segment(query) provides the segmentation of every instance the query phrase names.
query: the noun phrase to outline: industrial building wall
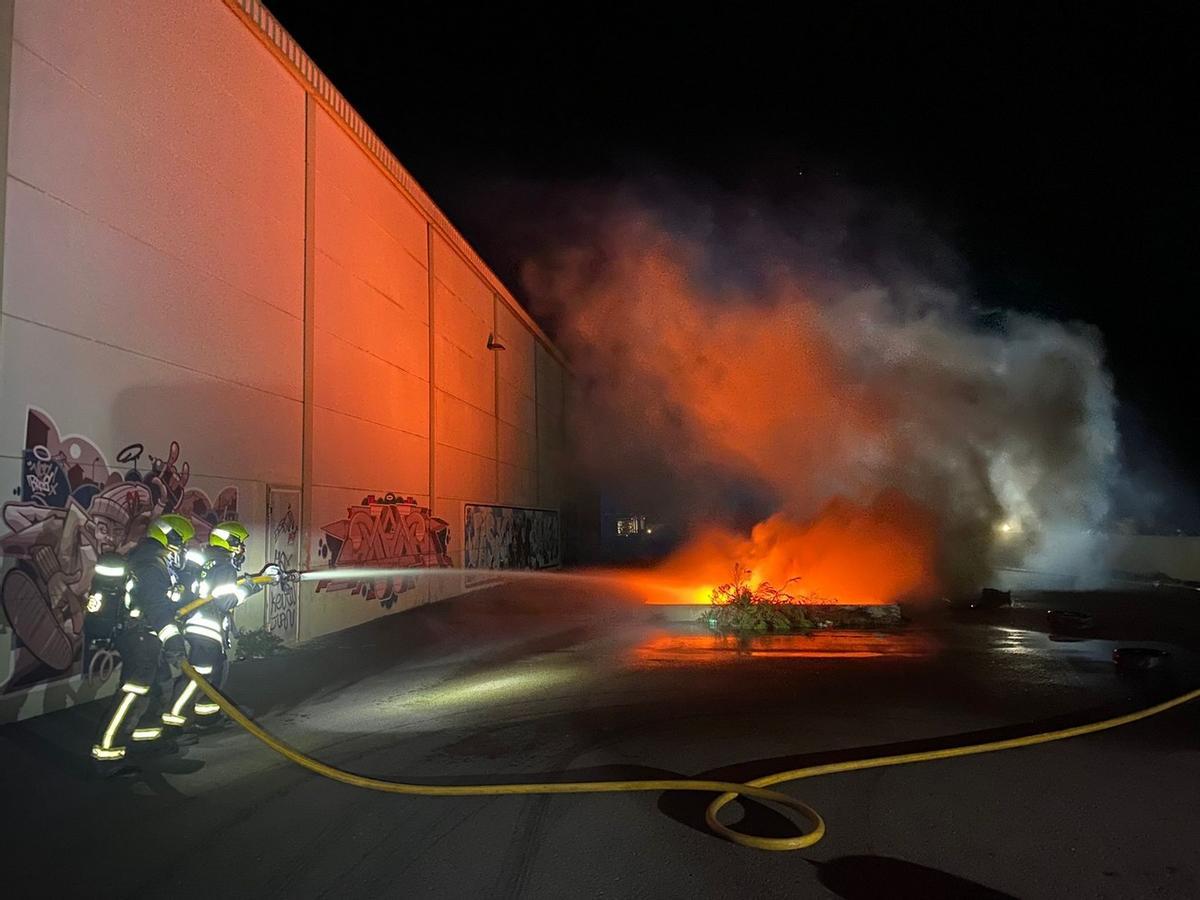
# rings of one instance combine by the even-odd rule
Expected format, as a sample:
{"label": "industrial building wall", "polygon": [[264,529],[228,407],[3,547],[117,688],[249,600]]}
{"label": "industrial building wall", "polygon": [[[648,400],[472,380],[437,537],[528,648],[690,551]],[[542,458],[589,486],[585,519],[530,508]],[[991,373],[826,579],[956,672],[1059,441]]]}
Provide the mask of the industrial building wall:
{"label": "industrial building wall", "polygon": [[[314,108],[311,139],[315,177],[312,216],[314,253],[313,420],[313,457],[310,519],[315,525],[308,555],[317,565],[329,560],[322,526],[347,520],[366,496],[412,498],[416,507],[429,507],[429,290],[427,222],[418,209],[406,199],[326,112]],[[322,585],[307,600],[300,621],[302,636],[309,637],[380,615],[392,608],[364,598],[348,602],[345,590]],[[370,552],[371,535],[367,534],[365,553],[340,559],[340,565],[377,566],[398,562],[390,555]],[[427,599],[429,586],[425,582],[401,593],[404,607]],[[364,515],[362,522],[374,529],[379,519]]]}
{"label": "industrial building wall", "polygon": [[112,656],[88,652],[81,604],[97,553],[135,541],[151,515],[170,508],[191,516],[202,536],[220,518],[239,516],[253,529],[252,565],[274,557],[302,567],[332,567],[329,579],[306,583],[299,593],[260,595],[238,611],[240,628],[266,627],[288,641],[301,640],[465,590],[470,578],[341,580],[337,567],[553,566],[559,558],[564,373],[561,358],[446,220],[256,0],[205,0],[184,4],[15,1],[13,11],[10,78],[0,84],[10,103],[0,308],[0,484],[8,487],[0,523],[4,570],[0,594],[0,722],[52,710],[111,690]]}

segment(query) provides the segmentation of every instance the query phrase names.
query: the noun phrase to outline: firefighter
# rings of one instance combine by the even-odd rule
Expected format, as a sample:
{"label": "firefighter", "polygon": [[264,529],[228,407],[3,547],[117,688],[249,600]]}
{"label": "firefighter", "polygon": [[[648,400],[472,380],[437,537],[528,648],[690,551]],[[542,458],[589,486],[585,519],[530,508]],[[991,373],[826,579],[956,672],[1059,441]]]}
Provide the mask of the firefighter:
{"label": "firefighter", "polygon": [[186,544],[194,535],[194,529],[187,517],[167,513],[154,519],[148,524],[146,536],[134,549],[126,562],[125,598],[126,621],[117,645],[122,659],[121,684],[113,699],[112,711],[103,720],[99,737],[92,749],[92,755],[102,772],[111,772],[126,755],[126,742],[148,743],[158,741],[162,734],[161,711],[170,696],[173,678],[172,665],[178,666],[185,650],[182,634],[175,620],[175,605],[180,594],[177,577],[182,568]]}
{"label": "firefighter", "polygon": [[[269,583],[278,583],[281,576],[278,566],[268,565],[259,576],[241,575],[240,570],[245,559],[248,530],[238,521],[225,521],[211,529],[206,555],[207,560],[201,571],[195,591],[198,597],[207,598],[211,601],[189,615],[183,624],[189,660],[198,673],[220,688],[228,672],[227,652],[233,627],[232,613],[242,603]],[[163,725],[179,728],[187,724],[190,713],[195,713],[197,724],[206,727],[217,724],[220,708],[207,697],[197,698],[198,685],[184,674],[176,679],[171,708],[162,714]]]}
{"label": "firefighter", "polygon": [[[178,574],[179,587],[173,597],[177,608],[181,608],[198,599],[201,580],[209,559],[207,555],[199,549],[189,548],[185,553],[181,570]],[[178,726],[186,723],[186,719],[174,711],[177,700],[184,706],[191,697],[191,693],[180,702],[180,693],[185,686],[191,683],[187,676],[181,672],[175,676],[171,692],[163,706],[164,710],[161,717],[163,725]],[[199,660],[193,653],[186,633],[184,640],[188,658],[192,663],[203,667],[202,674],[209,675],[213,669],[204,661],[202,651]],[[188,735],[178,742],[184,744],[196,743],[195,737]],[[192,685],[193,692],[196,685]]]}
{"label": "firefighter", "polygon": [[112,652],[116,651],[127,621],[127,610],[125,604],[127,575],[125,558],[117,553],[109,551],[101,554],[94,565],[90,583],[90,590],[85,604],[86,616],[84,629],[85,645],[84,664],[88,677],[92,676],[100,654],[106,654],[110,660]]}

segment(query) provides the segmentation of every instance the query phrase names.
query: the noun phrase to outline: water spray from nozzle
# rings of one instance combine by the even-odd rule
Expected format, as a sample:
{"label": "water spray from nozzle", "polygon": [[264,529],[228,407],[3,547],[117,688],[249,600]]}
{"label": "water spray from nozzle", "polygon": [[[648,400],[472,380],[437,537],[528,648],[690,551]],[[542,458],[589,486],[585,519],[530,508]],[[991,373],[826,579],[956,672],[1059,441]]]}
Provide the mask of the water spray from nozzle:
{"label": "water spray from nozzle", "polygon": [[508,580],[528,579],[549,580],[560,579],[606,581],[618,581],[620,576],[609,572],[565,572],[554,570],[496,569],[448,567],[411,567],[407,568],[327,568],[298,572],[295,577],[300,581],[367,581],[376,579],[410,577],[416,578],[472,576],[478,578],[490,578]]}

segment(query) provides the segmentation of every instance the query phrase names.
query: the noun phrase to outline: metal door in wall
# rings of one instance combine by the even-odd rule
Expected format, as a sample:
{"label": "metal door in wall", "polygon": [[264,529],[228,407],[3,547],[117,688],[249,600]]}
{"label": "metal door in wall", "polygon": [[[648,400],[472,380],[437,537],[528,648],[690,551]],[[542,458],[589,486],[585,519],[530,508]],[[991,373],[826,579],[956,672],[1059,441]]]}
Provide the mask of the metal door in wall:
{"label": "metal door in wall", "polygon": [[[293,488],[279,488],[270,487],[268,491],[267,508],[267,561],[275,563],[284,569],[295,569],[299,566],[300,490]],[[289,582],[280,585],[267,587],[265,629],[290,644],[297,640],[299,612],[299,583]]]}

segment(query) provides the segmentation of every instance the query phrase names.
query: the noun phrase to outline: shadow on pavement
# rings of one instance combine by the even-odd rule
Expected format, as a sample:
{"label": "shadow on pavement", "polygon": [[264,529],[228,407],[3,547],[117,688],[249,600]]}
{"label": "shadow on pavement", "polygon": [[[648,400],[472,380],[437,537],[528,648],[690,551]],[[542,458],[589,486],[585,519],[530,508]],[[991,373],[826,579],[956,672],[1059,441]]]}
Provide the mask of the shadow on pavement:
{"label": "shadow on pavement", "polygon": [[868,855],[856,855],[837,858],[824,863],[812,863],[818,870],[818,878],[827,889],[847,900],[873,900],[880,897],[929,900],[1012,900],[1011,896],[972,881],[931,868],[891,857]]}

